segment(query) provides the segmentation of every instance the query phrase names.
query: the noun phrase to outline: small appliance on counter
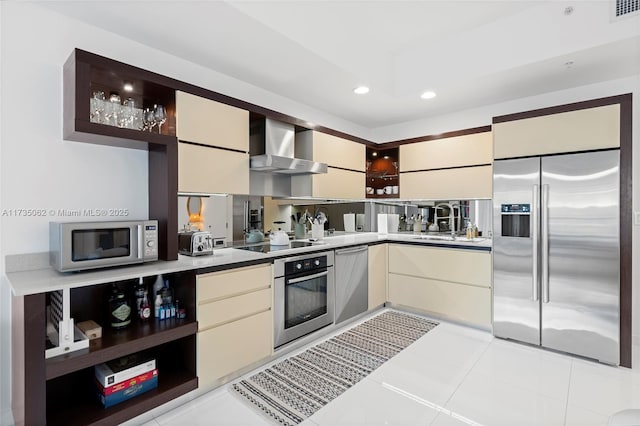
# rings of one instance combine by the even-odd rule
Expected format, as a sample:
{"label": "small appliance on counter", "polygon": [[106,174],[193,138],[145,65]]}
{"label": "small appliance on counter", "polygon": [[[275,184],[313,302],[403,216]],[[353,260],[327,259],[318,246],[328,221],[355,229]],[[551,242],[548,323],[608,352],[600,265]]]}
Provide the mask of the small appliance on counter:
{"label": "small appliance on counter", "polygon": [[190,256],[213,255],[213,238],[210,232],[206,231],[187,231],[178,233],[178,253]]}

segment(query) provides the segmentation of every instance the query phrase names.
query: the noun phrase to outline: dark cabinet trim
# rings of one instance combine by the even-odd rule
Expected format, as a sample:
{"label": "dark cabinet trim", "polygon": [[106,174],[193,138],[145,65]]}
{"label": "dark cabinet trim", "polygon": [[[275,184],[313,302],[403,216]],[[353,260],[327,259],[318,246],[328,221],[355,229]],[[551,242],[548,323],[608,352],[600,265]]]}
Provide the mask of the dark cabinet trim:
{"label": "dark cabinet trim", "polygon": [[623,94],[612,96],[566,104],[543,108],[494,117],[492,121],[494,124],[507,122],[556,114],[610,105],[619,104],[622,106],[625,102],[630,102],[631,98],[631,94]]}

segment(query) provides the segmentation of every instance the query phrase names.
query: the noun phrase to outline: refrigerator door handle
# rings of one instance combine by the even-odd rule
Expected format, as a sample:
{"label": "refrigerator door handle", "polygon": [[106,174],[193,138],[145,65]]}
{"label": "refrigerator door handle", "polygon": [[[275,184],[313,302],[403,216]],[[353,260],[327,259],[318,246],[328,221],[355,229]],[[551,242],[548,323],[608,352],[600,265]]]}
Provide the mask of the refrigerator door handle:
{"label": "refrigerator door handle", "polygon": [[539,290],[538,267],[539,234],[539,207],[538,203],[539,197],[539,186],[535,183],[532,190],[532,207],[531,211],[533,248],[532,249],[532,301],[538,301],[539,297],[538,288]]}
{"label": "refrigerator door handle", "polygon": [[541,238],[542,246],[541,250],[542,264],[542,303],[549,303],[549,228],[548,213],[549,185],[545,183],[542,187],[541,205],[542,227]]}

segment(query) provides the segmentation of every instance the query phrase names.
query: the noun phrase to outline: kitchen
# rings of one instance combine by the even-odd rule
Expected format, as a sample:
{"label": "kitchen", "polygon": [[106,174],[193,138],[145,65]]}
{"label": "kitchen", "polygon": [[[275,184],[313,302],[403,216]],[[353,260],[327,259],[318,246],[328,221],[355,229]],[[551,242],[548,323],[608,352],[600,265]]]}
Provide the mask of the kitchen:
{"label": "kitchen", "polygon": [[[200,85],[215,90],[224,87],[239,98],[251,100],[257,104],[272,105],[277,110],[299,116],[309,108],[275,96],[262,103],[263,92],[249,92],[243,84],[184,60],[136,43],[129,39],[33,5],[3,4],[3,69],[3,82],[2,209],[28,208],[79,209],[94,207],[129,208],[131,218],[147,217],[147,152],[65,142],[60,135],[61,114],[60,110],[61,66],[73,48],[79,47]],[[419,122],[399,128],[382,129],[378,134],[379,141],[395,140],[490,124],[493,116],[630,92],[637,93],[637,74],[628,78],[621,78],[555,93],[512,101],[479,111],[445,115],[429,124]],[[20,219],[4,217],[2,224],[2,255],[42,252],[48,250],[48,242],[42,236],[49,219],[26,218]],[[3,289],[2,376],[8,375],[8,314],[8,288],[5,282]],[[308,114],[328,127],[339,128],[348,133],[367,135],[355,126],[343,125],[341,120],[336,118],[323,119],[325,113]],[[27,29],[36,26],[51,35],[52,47],[45,48]],[[16,87],[6,81],[26,81],[39,84],[27,87]],[[3,379],[3,407],[8,407],[9,389]],[[51,182],[52,191],[42,191],[42,182]],[[634,316],[638,311],[638,290],[634,295]],[[33,115],[24,111],[36,111],[38,126],[33,126]],[[30,167],[26,167],[17,158],[29,158]],[[34,57],[24,57],[24,51],[33,53]],[[11,44],[10,38],[22,41]],[[65,22],[63,27],[55,22]],[[637,231],[633,226],[634,239]]]}

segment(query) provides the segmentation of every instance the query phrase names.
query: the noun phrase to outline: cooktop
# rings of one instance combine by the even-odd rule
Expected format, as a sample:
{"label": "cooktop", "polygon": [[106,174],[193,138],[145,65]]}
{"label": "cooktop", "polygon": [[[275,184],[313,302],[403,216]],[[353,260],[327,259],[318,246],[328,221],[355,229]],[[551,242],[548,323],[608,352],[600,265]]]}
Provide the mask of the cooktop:
{"label": "cooktop", "polygon": [[263,243],[259,244],[236,247],[235,248],[243,250],[266,253],[295,248],[306,247],[314,245],[310,242],[298,241],[292,241],[287,245],[272,245],[268,243]]}

